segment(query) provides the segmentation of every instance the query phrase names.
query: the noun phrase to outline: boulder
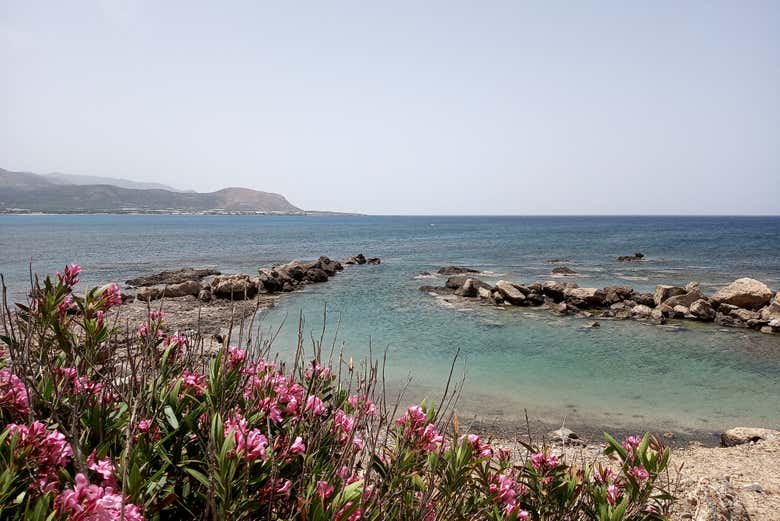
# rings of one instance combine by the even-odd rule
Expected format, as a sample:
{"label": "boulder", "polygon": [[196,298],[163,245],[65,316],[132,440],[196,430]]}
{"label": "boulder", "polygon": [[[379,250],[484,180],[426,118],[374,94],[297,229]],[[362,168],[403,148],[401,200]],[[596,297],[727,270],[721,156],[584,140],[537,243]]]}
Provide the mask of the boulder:
{"label": "boulder", "polygon": [[767,325],[761,327],[760,330],[763,333],[773,334],[774,333],[780,333],[780,319],[774,319],[769,321]]}
{"label": "boulder", "polygon": [[200,301],[205,302],[210,302],[212,299],[212,294],[209,288],[205,289],[202,289],[197,296]]}
{"label": "boulder", "polygon": [[306,283],[320,283],[325,282],[329,279],[328,273],[324,270],[318,267],[313,267],[305,271],[303,282]]}
{"label": "boulder", "polygon": [[769,321],[777,319],[780,320],[780,291],[774,297],[772,301],[765,307],[760,310],[760,315],[763,320]]}
{"label": "boulder", "polygon": [[335,275],[339,271],[343,270],[343,266],[340,262],[332,260],[326,256],[321,256],[318,260],[304,265],[304,269],[319,269],[325,272],[329,276]]}
{"label": "boulder", "polygon": [[561,316],[569,314],[577,309],[571,309],[565,302],[553,303],[548,304],[550,310],[553,314]]}
{"label": "boulder", "polygon": [[605,300],[606,294],[603,289],[591,288],[567,288],[564,293],[564,295],[567,301],[577,307],[599,307],[603,305]]}
{"label": "boulder", "polygon": [[266,269],[260,269],[259,271],[258,283],[258,287],[268,293],[274,293],[282,291],[284,282],[276,270]]}
{"label": "boulder", "polygon": [[737,309],[729,311],[728,315],[734,318],[736,318],[746,323],[750,321],[756,321],[760,320],[760,313],[741,308],[737,308]]}
{"label": "boulder", "polygon": [[651,318],[657,323],[662,324],[666,323],[666,317],[664,314],[664,310],[663,310],[659,307],[652,309],[652,311],[650,317]]}
{"label": "boulder", "polygon": [[381,264],[381,259],[377,257],[372,257],[374,258],[368,258],[366,263],[369,265],[377,265]]}
{"label": "boulder", "polygon": [[597,321],[590,321],[585,323],[581,326],[581,327],[585,329],[600,328],[600,323]]}
{"label": "boulder", "polygon": [[565,285],[559,282],[555,281],[545,281],[542,285],[542,293],[546,296],[551,298],[556,302],[560,302],[564,300],[564,294],[566,287]]}
{"label": "boulder", "polygon": [[350,257],[341,262],[345,265],[353,265],[357,264],[359,265],[366,264],[367,260],[364,255],[361,253],[357,255]]}
{"label": "boulder", "polygon": [[626,287],[610,286],[612,287],[603,288],[606,294],[605,299],[605,303],[610,305],[616,303],[632,298],[634,294],[634,289],[630,287]]}
{"label": "boulder", "polygon": [[737,427],[727,430],[721,434],[721,445],[727,447],[770,440],[780,440],[780,431],[765,428],[745,427]]}
{"label": "boulder", "polygon": [[747,324],[739,319],[727,314],[717,311],[714,320],[715,323],[721,326],[728,327],[742,328],[746,328],[749,326]]}
{"label": "boulder", "polygon": [[655,305],[654,294],[650,293],[635,293],[631,298],[638,304],[647,305],[645,306],[654,307]]}
{"label": "boulder", "polygon": [[519,290],[515,285],[510,282],[503,280],[501,280],[496,283],[496,289],[501,295],[504,301],[514,305],[520,305],[524,304],[526,299],[524,293]]}
{"label": "boulder", "polygon": [[[526,295],[526,302],[530,305],[536,305],[536,306],[544,304],[545,300],[545,296],[539,292],[530,291]],[[520,291],[521,289],[521,293],[523,289],[521,286]]]}
{"label": "boulder", "polygon": [[467,278],[461,287],[455,291],[455,294],[459,296],[471,298],[476,298],[478,295],[478,291],[479,287],[474,279]]}
{"label": "boulder", "polygon": [[552,431],[548,433],[548,437],[554,442],[566,444],[579,445],[586,445],[586,441],[579,437],[579,435],[573,431],[567,428],[562,427],[562,428]]}
{"label": "boulder", "polygon": [[211,283],[211,291],[213,296],[220,298],[226,298],[236,300],[242,300],[246,298],[252,298],[257,294],[258,290],[257,284],[247,274],[237,274],[233,275],[223,275],[215,277]]}
{"label": "boulder", "polygon": [[479,270],[474,269],[465,267],[455,266],[444,266],[446,267],[441,267],[438,271],[439,274],[444,275],[451,275],[474,274],[479,273]]}
{"label": "boulder", "polygon": [[141,301],[148,302],[162,298],[164,286],[146,286],[138,289],[136,293],[137,300]]}
{"label": "boulder", "polygon": [[552,270],[552,274],[557,275],[573,275],[577,274],[577,272],[565,266],[558,266],[560,267],[556,267]]}
{"label": "boulder", "polygon": [[201,282],[194,280],[187,281],[177,284],[173,284],[165,286],[164,291],[164,296],[167,298],[175,298],[187,296],[189,295],[196,296],[201,292]]}
{"label": "boulder", "polygon": [[654,302],[656,306],[657,306],[664,302],[668,299],[674,296],[682,295],[686,294],[686,290],[683,288],[674,286],[666,285],[657,285],[654,294]]}
{"label": "boulder", "polygon": [[672,296],[662,302],[674,308],[677,305],[688,307],[695,301],[705,298],[700,289],[697,287],[688,290],[683,294]]}
{"label": "boulder", "polygon": [[635,306],[631,309],[631,315],[632,315],[638,318],[647,318],[651,316],[653,312],[651,308],[645,305],[640,304]]}
{"label": "boulder", "polygon": [[155,274],[131,279],[126,281],[127,285],[139,287],[142,286],[167,285],[178,284],[190,281],[199,281],[208,276],[216,275],[220,275],[219,271],[207,268],[206,269],[182,268],[182,269],[170,271],[165,271]]}
{"label": "boulder", "polygon": [[688,316],[689,316],[689,308],[685,306],[679,305],[677,305],[673,307],[673,317],[676,318],[684,318]]}
{"label": "boulder", "polygon": [[427,293],[432,293],[438,295],[452,295],[454,292],[454,290],[450,288],[437,286],[428,285],[424,285],[419,287],[419,291]]}
{"label": "boulder", "polygon": [[706,299],[700,299],[690,304],[689,311],[692,316],[699,320],[709,321],[715,320],[716,312]]}
{"label": "boulder", "polygon": [[479,287],[477,291],[478,291],[478,294],[479,298],[488,300],[492,298],[492,293],[490,289],[489,288]]}
{"label": "boulder", "polygon": [[752,310],[757,310],[768,304],[772,298],[773,294],[771,290],[764,284],[757,280],[749,278],[740,278],[715,293],[711,299],[716,305],[725,304],[729,304],[742,308]]}

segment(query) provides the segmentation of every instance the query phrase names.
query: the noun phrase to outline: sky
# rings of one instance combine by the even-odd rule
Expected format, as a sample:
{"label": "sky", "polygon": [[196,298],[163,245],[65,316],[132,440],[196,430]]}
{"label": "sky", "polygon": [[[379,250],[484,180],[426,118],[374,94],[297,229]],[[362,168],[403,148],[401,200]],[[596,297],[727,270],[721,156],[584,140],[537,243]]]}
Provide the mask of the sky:
{"label": "sky", "polygon": [[123,177],[206,192],[235,185],[282,193],[295,205],[306,209],[395,214],[780,214],[780,2],[578,2],[462,1],[317,2],[1,0],[0,5],[0,167],[12,170]]}

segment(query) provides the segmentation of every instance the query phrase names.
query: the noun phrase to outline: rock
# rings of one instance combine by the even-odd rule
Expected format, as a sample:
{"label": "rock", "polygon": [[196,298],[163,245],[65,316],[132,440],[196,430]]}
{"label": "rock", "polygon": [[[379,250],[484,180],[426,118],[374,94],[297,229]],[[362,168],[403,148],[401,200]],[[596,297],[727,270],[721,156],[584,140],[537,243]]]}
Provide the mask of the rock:
{"label": "rock", "polygon": [[259,289],[263,289],[269,293],[276,293],[282,291],[284,282],[277,271],[263,268],[257,271],[259,272],[258,283]]}
{"label": "rock", "polygon": [[427,293],[432,293],[438,295],[450,295],[454,294],[454,290],[450,288],[444,287],[427,285],[419,286],[419,291]]}
{"label": "rock", "polygon": [[777,319],[780,320],[780,292],[775,294],[775,295],[772,301],[765,307],[760,310],[760,315],[763,320],[769,321]]}
{"label": "rock", "polygon": [[210,302],[212,299],[212,294],[210,290],[211,289],[203,289],[199,292],[198,297],[198,299],[203,302]]}
{"label": "rock", "polygon": [[755,483],[748,484],[743,486],[742,489],[743,490],[751,492],[764,493],[765,491],[763,487],[758,483],[754,482]]}
{"label": "rock", "polygon": [[162,298],[164,286],[146,286],[138,289],[136,296],[137,300],[147,302],[148,302]]}
{"label": "rock", "polygon": [[744,504],[740,501],[736,492],[727,479],[721,482],[713,482],[703,477],[692,490],[687,494],[685,503],[690,506],[691,512],[684,516],[692,521],[750,521],[750,517]]}
{"label": "rock", "polygon": [[237,274],[233,275],[223,275],[215,277],[211,283],[211,291],[213,296],[220,298],[226,298],[234,300],[242,300],[246,298],[252,298],[258,293],[258,288],[255,282],[246,274]]}
{"label": "rock", "polygon": [[640,304],[635,306],[631,310],[631,314],[638,318],[647,318],[652,316],[653,310],[649,307],[645,305]]}
{"label": "rock", "polygon": [[478,288],[480,287],[488,289],[492,289],[492,286],[484,282],[479,279],[474,277],[470,277],[462,275],[455,276],[449,277],[445,283],[445,287],[456,290],[460,288],[465,284],[467,280],[471,280],[475,283]]}
{"label": "rock", "polygon": [[617,260],[621,262],[625,262],[638,261],[642,260],[644,258],[644,254],[641,253],[641,252],[637,252],[633,254],[635,255],[625,256],[621,256],[617,257]]}
{"label": "rock", "polygon": [[[545,300],[545,296],[539,292],[530,291],[526,295],[526,302],[530,305],[538,306],[544,304]],[[520,287],[521,293],[523,288]]]}
{"label": "rock", "polygon": [[683,288],[667,285],[658,285],[655,290],[654,297],[654,302],[657,307],[659,305],[668,299],[674,296],[684,295],[687,291]]}
{"label": "rock", "polygon": [[767,325],[761,327],[760,330],[763,333],[780,333],[780,319],[774,319],[769,321]]}
{"label": "rock", "polygon": [[712,302],[718,305],[723,304],[729,304],[742,308],[752,310],[757,310],[769,303],[773,295],[772,291],[764,284],[757,280],[749,278],[741,278],[736,280],[727,286],[717,291],[711,298]]}
{"label": "rock", "polygon": [[721,445],[727,447],[763,441],[780,439],[780,431],[765,428],[743,427],[737,427],[727,430],[721,434]]}
{"label": "rock", "polygon": [[348,265],[353,265],[357,264],[359,265],[366,264],[367,261],[365,257],[361,252],[360,254],[348,258],[343,261],[343,264]]}
{"label": "rock", "polygon": [[728,315],[734,318],[736,318],[746,323],[752,320],[756,321],[760,319],[760,313],[755,311],[751,311],[746,309],[737,308],[737,309],[729,311]]}
{"label": "rock", "polygon": [[551,298],[556,302],[560,302],[564,300],[564,294],[566,287],[565,285],[559,282],[555,281],[545,281],[542,285],[542,293],[546,296]]}
{"label": "rock", "polygon": [[478,294],[479,298],[484,299],[491,299],[492,297],[492,293],[490,289],[489,288],[479,287],[477,291],[478,291]]}
{"label": "rock", "polygon": [[566,300],[570,303],[577,307],[599,307],[604,304],[606,294],[602,289],[592,288],[567,288],[564,293]]}
{"label": "rock", "polygon": [[715,320],[716,312],[706,299],[700,299],[690,304],[689,311],[692,316],[699,320],[708,321]]}
{"label": "rock", "polygon": [[156,274],[140,277],[126,281],[127,285],[139,287],[142,286],[167,285],[178,284],[194,280],[199,281],[208,276],[216,275],[220,275],[219,271],[212,269],[207,269],[184,268],[179,270],[165,271]]}
{"label": "rock", "polygon": [[494,290],[491,295],[493,300],[496,304],[496,305],[500,305],[504,303],[504,299],[502,294],[498,291]]}
{"label": "rock", "polygon": [[744,328],[748,328],[747,324],[739,319],[718,311],[715,316],[714,321],[717,325],[727,327]]}
{"label": "rock", "polygon": [[479,273],[479,270],[471,269],[471,268],[456,266],[444,266],[446,267],[441,267],[438,271],[439,274],[446,275],[453,275],[468,274],[472,273],[474,274]]}
{"label": "rock", "polygon": [[638,304],[647,305],[645,306],[654,307],[655,305],[654,294],[650,293],[637,293],[633,295],[632,299]]}
{"label": "rock", "polygon": [[[332,260],[326,256],[321,256],[318,260],[306,266],[308,269],[317,268],[322,270],[329,276],[333,276],[339,271],[343,271],[343,266],[340,262]],[[377,258],[374,258],[367,260],[366,264],[379,264],[381,261]]]}
{"label": "rock", "polygon": [[606,294],[605,299],[605,303],[610,304],[610,305],[616,303],[632,298],[634,294],[633,288],[627,287],[621,287],[613,286],[611,287],[603,288]]}
{"label": "rock", "polygon": [[686,292],[690,292],[700,288],[699,283],[695,282],[688,282],[685,287]]}
{"label": "rock", "polygon": [[201,290],[201,283],[195,280],[191,280],[181,283],[168,285],[164,287],[164,297],[169,298],[176,298],[190,295],[197,296]]}
{"label": "rock", "polygon": [[520,305],[524,304],[526,299],[524,293],[519,290],[515,285],[510,282],[503,280],[501,280],[496,283],[496,289],[501,295],[504,301],[514,305]]}
{"label": "rock", "polygon": [[659,324],[663,324],[666,323],[666,317],[664,314],[663,310],[659,307],[659,308],[652,309],[651,315],[650,316],[655,322]]}
{"label": "rock", "polygon": [[568,305],[564,302],[557,303],[553,303],[549,304],[549,308],[553,314],[561,316],[566,315],[572,312]]}
{"label": "rock", "polygon": [[557,275],[573,275],[577,274],[577,272],[565,266],[558,266],[560,267],[556,267],[552,270],[552,274]]}
{"label": "rock", "polygon": [[478,286],[474,279],[467,278],[462,286],[454,292],[456,295],[469,298],[474,298],[478,296]]}
{"label": "rock", "polygon": [[679,305],[677,305],[673,307],[673,317],[676,318],[684,318],[689,315],[689,308],[685,306]]}
{"label": "rock", "polygon": [[600,328],[600,323],[597,321],[590,321],[585,323],[581,326],[581,327],[585,329]]}
{"label": "rock", "polygon": [[368,258],[366,263],[369,265],[377,265],[381,264],[381,259],[377,257],[372,257],[374,258]]}
{"label": "rock", "polygon": [[325,282],[329,279],[327,272],[320,268],[314,267],[309,269],[305,271],[303,282],[306,283],[320,283]]}
{"label": "rock", "polygon": [[674,308],[677,305],[688,307],[694,302],[704,298],[704,296],[698,288],[692,288],[694,289],[688,290],[683,294],[672,296],[662,302]]}
{"label": "rock", "polygon": [[566,262],[570,262],[570,260],[568,259],[563,259],[556,258],[552,259],[549,259],[544,262],[551,264]]}

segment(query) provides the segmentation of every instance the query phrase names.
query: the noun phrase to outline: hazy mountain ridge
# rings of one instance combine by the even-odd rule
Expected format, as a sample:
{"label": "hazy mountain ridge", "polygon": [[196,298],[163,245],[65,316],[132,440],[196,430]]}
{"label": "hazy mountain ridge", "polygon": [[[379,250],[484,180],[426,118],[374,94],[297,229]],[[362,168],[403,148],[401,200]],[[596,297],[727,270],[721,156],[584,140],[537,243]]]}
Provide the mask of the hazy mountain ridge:
{"label": "hazy mountain ridge", "polygon": [[23,210],[42,212],[117,212],[142,211],[163,212],[167,211],[186,212],[207,212],[214,211],[239,212],[303,213],[301,209],[293,205],[283,195],[244,188],[226,188],[212,193],[178,192],[159,188],[143,189],[125,188],[108,184],[92,184],[82,185],[57,183],[45,176],[24,172],[12,172],[0,168],[0,211]]}
{"label": "hazy mountain ridge", "polygon": [[161,189],[173,192],[195,192],[192,190],[184,190],[160,183],[135,181],[123,178],[115,178],[98,176],[66,174],[57,172],[55,173],[41,175],[47,180],[56,184],[73,185],[110,185],[130,189]]}

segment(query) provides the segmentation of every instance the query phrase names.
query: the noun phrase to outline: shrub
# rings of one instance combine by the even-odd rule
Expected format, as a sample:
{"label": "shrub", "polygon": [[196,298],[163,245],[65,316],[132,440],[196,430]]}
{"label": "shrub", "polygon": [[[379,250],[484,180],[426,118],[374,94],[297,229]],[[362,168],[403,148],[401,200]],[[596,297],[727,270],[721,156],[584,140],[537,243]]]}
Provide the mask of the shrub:
{"label": "shrub", "polygon": [[619,443],[607,435],[607,453],[615,464],[572,466],[546,449],[530,447],[527,455],[497,449],[473,434],[460,434],[456,421],[447,427],[443,414],[423,404],[410,406],[401,415],[389,409],[382,396],[375,404],[378,364],[369,362],[358,369],[350,364],[323,365],[316,347],[314,360],[305,364],[300,344],[292,367],[268,358],[268,344],[246,349],[226,342],[216,353],[205,353],[199,336],[166,332],[162,311],[150,309],[147,320],[136,329],[122,328],[112,309],[122,301],[115,284],[91,289],[81,297],[72,293],[81,269],[74,265],[34,286],[29,303],[3,315],[5,334],[0,338],[7,348],[0,372],[0,519],[150,519],[378,520],[383,519],[456,520],[662,520],[672,498],[657,485],[669,462],[669,450],[649,434]]}

